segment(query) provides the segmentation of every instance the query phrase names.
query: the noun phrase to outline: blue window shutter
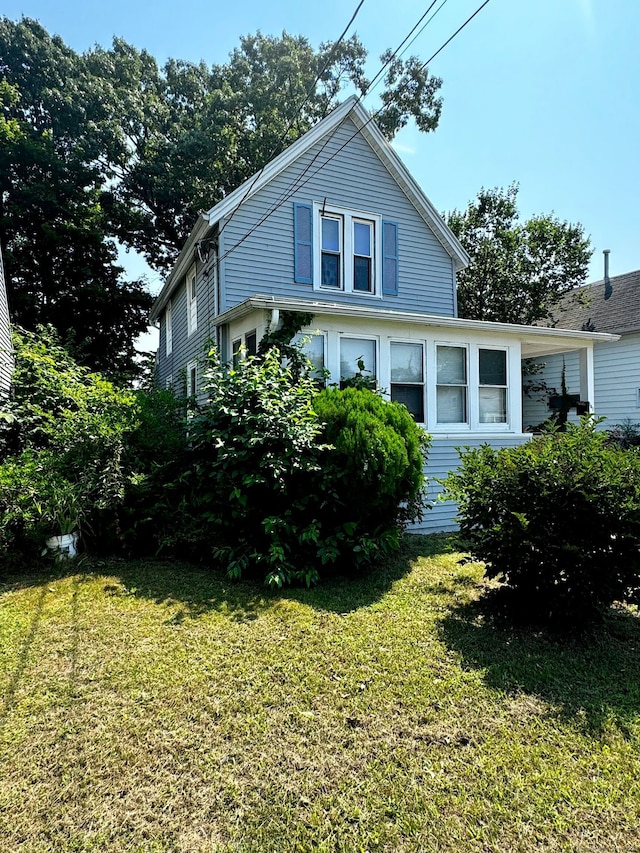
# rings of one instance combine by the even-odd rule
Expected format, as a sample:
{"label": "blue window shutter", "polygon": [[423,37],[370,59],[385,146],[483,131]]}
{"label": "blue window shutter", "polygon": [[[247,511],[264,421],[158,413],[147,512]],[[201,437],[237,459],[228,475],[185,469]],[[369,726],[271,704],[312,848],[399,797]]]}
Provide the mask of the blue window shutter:
{"label": "blue window shutter", "polygon": [[312,205],[303,203],[294,203],[294,280],[299,283],[313,284],[313,259],[312,236],[312,218],[313,214]]}
{"label": "blue window shutter", "polygon": [[382,275],[382,293],[388,295],[398,295],[398,224],[387,220],[383,220],[382,225],[383,268]]}

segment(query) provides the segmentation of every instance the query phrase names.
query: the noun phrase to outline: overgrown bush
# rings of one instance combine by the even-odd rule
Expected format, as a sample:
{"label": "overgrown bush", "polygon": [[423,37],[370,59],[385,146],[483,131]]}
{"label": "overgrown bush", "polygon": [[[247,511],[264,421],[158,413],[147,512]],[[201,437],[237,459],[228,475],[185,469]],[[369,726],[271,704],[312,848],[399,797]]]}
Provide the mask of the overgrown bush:
{"label": "overgrown bush", "polygon": [[[165,400],[161,412],[157,403],[163,394],[146,394],[118,389],[111,383],[75,363],[50,329],[40,329],[37,334],[18,330],[14,336],[15,362],[10,400],[3,406],[4,416],[0,422],[0,553],[33,557],[49,536],[79,528],[85,540],[106,537],[110,547],[121,547],[126,535],[157,501],[155,494],[145,504],[141,499],[142,486],[175,450],[176,434],[184,441],[184,428],[169,417],[174,402]],[[158,478],[153,485],[156,492],[162,488]]]}
{"label": "overgrown bush", "polygon": [[181,481],[187,488],[181,504],[191,510],[191,524],[185,525],[187,546],[202,543],[205,553],[213,553],[234,578],[249,573],[262,575],[268,584],[278,586],[294,582],[314,583],[323,571],[359,568],[381,553],[397,546],[398,526],[417,513],[421,500],[423,434],[405,409],[362,390],[318,392],[315,383],[303,370],[297,381],[283,361],[275,346],[257,358],[247,358],[229,371],[213,352],[204,377],[209,400],[196,408],[189,422],[188,476]]}
{"label": "overgrown bush", "polygon": [[509,598],[512,607],[533,620],[550,620],[560,625],[574,624],[591,618],[615,601],[635,598],[640,584],[640,456],[608,445],[606,434],[596,431],[596,421],[586,416],[579,424],[569,425],[566,433],[547,432],[520,447],[496,450],[486,446],[462,452],[460,468],[444,481],[448,496],[458,501],[461,536],[474,557],[485,562],[488,577],[502,579],[514,594]]}

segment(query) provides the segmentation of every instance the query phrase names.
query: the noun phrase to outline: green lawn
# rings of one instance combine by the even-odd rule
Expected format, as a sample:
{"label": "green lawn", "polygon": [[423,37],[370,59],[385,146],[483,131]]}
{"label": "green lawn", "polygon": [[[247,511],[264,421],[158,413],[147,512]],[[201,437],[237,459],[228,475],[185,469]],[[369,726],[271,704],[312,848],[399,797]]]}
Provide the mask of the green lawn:
{"label": "green lawn", "polygon": [[562,640],[493,626],[481,613],[482,569],[478,564],[461,565],[445,539],[413,537],[401,558],[358,583],[331,582],[318,589],[271,594],[253,583],[236,585],[200,569],[171,564],[80,561],[43,576],[14,576],[0,588],[0,850],[5,851],[234,851],[604,851],[640,851],[640,618],[620,609],[587,641]]}

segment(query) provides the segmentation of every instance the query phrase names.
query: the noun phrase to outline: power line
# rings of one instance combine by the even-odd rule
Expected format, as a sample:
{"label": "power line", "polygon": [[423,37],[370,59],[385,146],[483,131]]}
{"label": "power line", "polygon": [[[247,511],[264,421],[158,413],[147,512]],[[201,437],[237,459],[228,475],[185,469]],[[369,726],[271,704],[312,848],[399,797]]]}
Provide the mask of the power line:
{"label": "power line", "polygon": [[[327,139],[322,147],[312,159],[299,177],[282,193],[277,201],[239,240],[218,258],[218,264],[234,251],[247,239],[280,207],[305,185],[322,169],[342,151],[369,124],[384,110],[384,104],[380,109],[370,115],[364,124],[359,128],[311,174],[301,183],[300,179],[306,174],[325,148],[331,137]],[[421,71],[452,41],[489,2],[489,0],[484,0],[480,7],[461,25],[421,67]],[[391,58],[385,65],[389,64]],[[359,96],[357,103],[361,100]]]}
{"label": "power line", "polygon": [[329,66],[333,58],[338,47],[356,18],[365,0],[360,0],[358,5],[346,26],[341,34],[334,44],[324,64],[316,76],[312,84],[298,108],[295,114],[285,129],[278,142],[267,157],[265,164],[256,175],[240,201],[234,209],[229,217],[219,230],[220,235],[230,223],[239,207],[242,205],[263,173],[266,166],[279,151],[280,153],[281,147],[293,125],[300,115],[304,107],[309,100],[322,76]]}

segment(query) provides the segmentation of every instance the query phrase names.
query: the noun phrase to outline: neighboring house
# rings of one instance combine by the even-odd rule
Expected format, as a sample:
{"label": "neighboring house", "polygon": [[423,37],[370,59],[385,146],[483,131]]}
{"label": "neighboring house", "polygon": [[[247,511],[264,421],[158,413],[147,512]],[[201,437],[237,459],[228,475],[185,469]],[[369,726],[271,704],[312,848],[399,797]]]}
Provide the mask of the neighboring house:
{"label": "neighboring house", "polygon": [[[360,358],[393,400],[402,401],[433,436],[428,468],[432,498],[439,490],[435,480],[457,465],[457,446],[518,445],[530,438],[522,430],[521,357],[580,350],[584,391],[589,395],[593,380],[591,355],[594,340],[610,336],[457,319],[456,272],[468,264],[466,253],[356,98],[350,98],[266,166],[264,170],[199,218],[154,306],[151,321],[161,323],[156,375],[160,386],[199,392],[199,363],[208,342],[215,340],[225,360],[253,352],[265,331],[278,325],[283,312],[311,312],[314,320],[305,331],[309,356],[330,372],[329,383],[337,384],[355,374]],[[455,506],[441,502],[425,515],[420,531],[453,529]]]}
{"label": "neighboring house", "polygon": [[[605,277],[599,281],[587,284],[565,296],[554,315],[555,325],[571,329],[613,333],[621,337],[618,342],[598,342],[594,348],[594,396],[589,398],[592,414],[607,417],[601,428],[607,428],[627,420],[640,423],[640,270],[610,278],[608,274],[608,253],[605,253]],[[543,371],[534,377],[535,381],[544,380],[549,389],[546,393],[538,393],[524,399],[524,425],[538,425],[552,414],[554,404],[558,405],[563,365],[567,391],[574,401],[582,396],[579,382],[577,358],[575,352],[540,360],[544,365]],[[578,416],[575,405],[569,412],[569,420],[576,420]]]}
{"label": "neighboring house", "polygon": [[9,392],[13,361],[12,356],[11,333],[8,306],[7,291],[1,249],[0,250],[0,400]]}

